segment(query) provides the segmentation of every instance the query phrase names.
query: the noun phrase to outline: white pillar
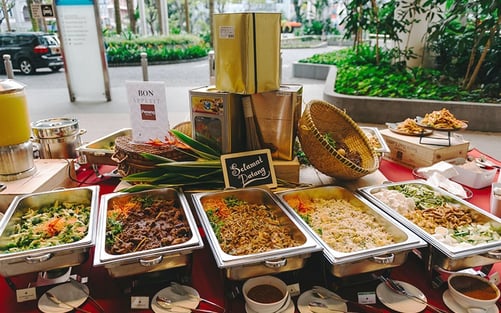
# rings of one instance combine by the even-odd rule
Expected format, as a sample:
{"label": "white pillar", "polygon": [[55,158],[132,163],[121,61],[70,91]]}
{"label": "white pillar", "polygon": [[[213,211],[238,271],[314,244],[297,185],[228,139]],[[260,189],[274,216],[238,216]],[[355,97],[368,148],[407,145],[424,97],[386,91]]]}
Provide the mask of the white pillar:
{"label": "white pillar", "polygon": [[[423,66],[424,64],[425,54],[428,52],[425,50],[426,42],[426,36],[427,30],[429,23],[426,18],[427,11],[417,15],[414,11],[413,19],[420,21],[417,23],[413,23],[410,27],[410,33],[399,33],[399,37],[402,41],[401,42],[401,48],[412,48],[413,52],[417,55],[417,58],[408,60],[407,65],[411,67]],[[395,13],[397,19],[400,9],[398,7]]]}

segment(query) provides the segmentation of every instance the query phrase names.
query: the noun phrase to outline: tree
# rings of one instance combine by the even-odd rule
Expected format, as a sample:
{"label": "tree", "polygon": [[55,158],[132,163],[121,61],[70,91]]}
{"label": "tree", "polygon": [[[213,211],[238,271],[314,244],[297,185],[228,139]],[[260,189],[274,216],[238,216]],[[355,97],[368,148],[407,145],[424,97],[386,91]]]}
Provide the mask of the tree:
{"label": "tree", "polygon": [[113,0],[114,2],[114,13],[115,23],[116,33],[121,34],[122,32],[122,27],[120,9],[120,1],[118,0]]}
{"label": "tree", "polygon": [[2,21],[6,21],[7,25],[7,30],[10,31],[11,31],[10,23],[9,18],[8,16],[10,12],[15,5],[15,4],[14,0],[10,1],[5,0],[1,0],[2,2],[2,7],[0,19],[0,25],[4,22]]}
{"label": "tree", "polygon": [[303,17],[301,13],[301,0],[293,0],[294,9],[296,18],[297,23],[298,22],[303,22]]}
{"label": "tree", "polygon": [[188,0],[184,0],[185,15],[186,31],[188,33],[190,33],[190,18],[189,5]]}
{"label": "tree", "polygon": [[129,30],[134,33],[136,33],[137,29],[136,28],[136,17],[133,0],[127,0],[127,10],[129,21]]}
{"label": "tree", "polygon": [[150,34],[155,34],[156,32],[155,24],[158,19],[158,9],[156,6],[156,1],[154,0],[147,0],[145,1],[146,9],[146,15],[145,20],[148,25],[150,29]]}
{"label": "tree", "polygon": [[[464,34],[470,35],[459,37],[458,44],[469,46],[470,48],[469,58],[462,85],[465,90],[470,90],[474,87],[479,73],[493,44],[494,40],[499,40],[499,35],[501,24],[501,2],[498,0],[461,0],[453,1],[439,0],[433,5],[446,5],[446,11],[441,17],[440,21],[432,26],[430,32],[430,37],[435,40],[444,35],[452,24],[459,21],[462,25],[460,31]],[[497,71],[501,71],[498,67]]]}

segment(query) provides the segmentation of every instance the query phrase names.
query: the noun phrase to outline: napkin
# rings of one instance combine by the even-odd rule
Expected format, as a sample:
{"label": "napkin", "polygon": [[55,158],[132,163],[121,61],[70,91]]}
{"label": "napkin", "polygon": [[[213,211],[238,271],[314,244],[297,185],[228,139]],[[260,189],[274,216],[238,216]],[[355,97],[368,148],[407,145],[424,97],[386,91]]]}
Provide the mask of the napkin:
{"label": "napkin", "polygon": [[446,178],[450,178],[458,175],[458,172],[454,166],[454,165],[448,162],[444,161],[440,161],[440,162],[433,164],[432,166],[420,168],[416,170],[416,172],[426,178],[428,178],[434,173],[438,173],[442,175],[442,176]]}
{"label": "napkin", "polygon": [[465,189],[459,184],[448,179],[448,178],[437,172],[433,172],[429,178],[427,180],[428,183],[433,186],[442,188],[451,193],[462,198],[466,198],[467,196]]}

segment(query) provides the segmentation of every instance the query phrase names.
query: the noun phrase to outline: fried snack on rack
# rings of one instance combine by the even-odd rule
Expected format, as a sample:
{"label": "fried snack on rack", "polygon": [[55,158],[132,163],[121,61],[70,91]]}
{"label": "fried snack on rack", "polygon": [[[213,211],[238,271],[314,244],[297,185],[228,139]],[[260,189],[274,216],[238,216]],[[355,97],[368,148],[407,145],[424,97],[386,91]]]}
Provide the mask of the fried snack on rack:
{"label": "fried snack on rack", "polygon": [[408,118],[407,119],[400,123],[398,123],[396,129],[400,132],[408,134],[420,134],[424,132],[424,128],[418,125],[416,121],[414,119]]}
{"label": "fried snack on rack", "polygon": [[422,119],[421,124],[430,127],[438,129],[458,129],[463,128],[467,122],[456,119],[454,115],[450,111],[444,108],[439,111],[435,111],[426,114],[424,118]]}

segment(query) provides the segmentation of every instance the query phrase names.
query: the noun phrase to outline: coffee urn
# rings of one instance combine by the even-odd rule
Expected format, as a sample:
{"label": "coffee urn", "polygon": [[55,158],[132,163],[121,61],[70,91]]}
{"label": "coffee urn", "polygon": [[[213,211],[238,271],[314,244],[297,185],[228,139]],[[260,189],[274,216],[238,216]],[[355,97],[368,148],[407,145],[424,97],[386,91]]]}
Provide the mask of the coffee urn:
{"label": "coffee urn", "polygon": [[36,171],[34,163],[32,140],[30,140],[31,132],[26,98],[24,92],[24,85],[12,79],[0,80],[0,181],[10,181],[32,176]]}

